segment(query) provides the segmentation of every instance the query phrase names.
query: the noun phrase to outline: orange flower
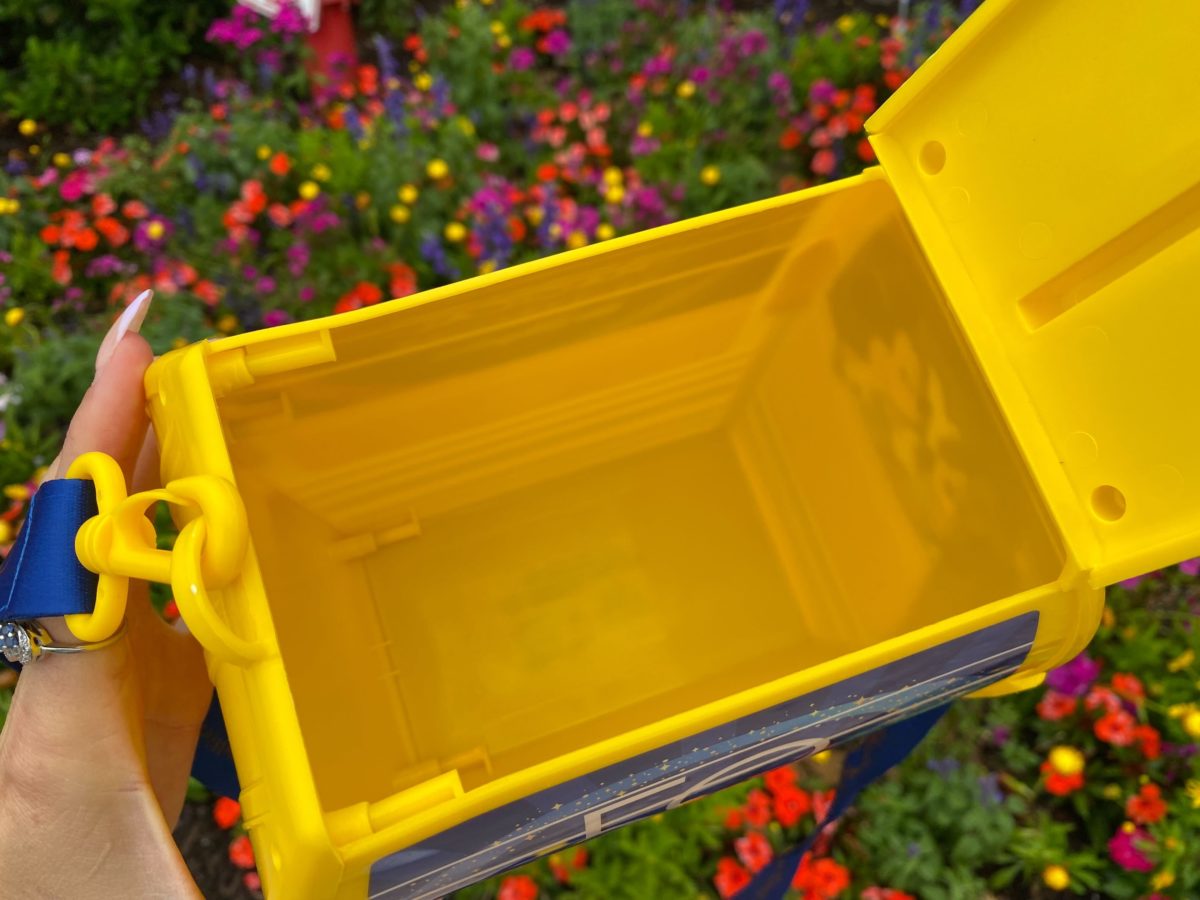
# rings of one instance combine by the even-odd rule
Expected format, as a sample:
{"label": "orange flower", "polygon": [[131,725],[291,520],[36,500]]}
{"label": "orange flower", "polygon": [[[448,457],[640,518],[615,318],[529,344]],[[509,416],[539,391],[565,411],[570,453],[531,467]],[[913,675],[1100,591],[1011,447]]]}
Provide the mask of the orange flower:
{"label": "orange flower", "polygon": [[792,886],[804,900],[833,900],[850,886],[850,878],[848,870],[834,860],[825,858],[814,861],[810,852],[804,856],[793,877]]}
{"label": "orange flower", "polygon": [[277,227],[284,228],[288,227],[293,221],[293,215],[290,209],[285,205],[281,203],[271,203],[267,210],[268,216]]}
{"label": "orange flower", "polygon": [[278,150],[271,158],[268,167],[271,173],[279,177],[283,177],[287,175],[291,167],[291,162],[286,153]]}
{"label": "orange flower", "polygon": [[357,72],[358,88],[361,93],[371,95],[376,93],[378,89],[378,69],[372,65],[367,64],[359,66]]}
{"label": "orange flower", "polygon": [[1127,673],[1116,673],[1112,678],[1111,683],[1114,691],[1123,698],[1134,703],[1141,703],[1145,698],[1145,692],[1142,683],[1135,675]]}
{"label": "orange flower", "polygon": [[58,250],[53,255],[52,278],[61,285],[65,285],[70,283],[72,279],[72,271],[69,262],[69,252],[65,250]]}
{"label": "orange flower", "polygon": [[1048,760],[1042,763],[1041,768],[1046,789],[1050,793],[1056,796],[1066,796],[1084,787],[1084,777],[1082,772],[1065,775],[1060,772]]}
{"label": "orange flower", "polygon": [[41,240],[48,245],[52,246],[57,244],[61,241],[62,231],[60,227],[52,224],[48,224],[41,229],[40,234]]}
{"label": "orange flower", "polygon": [[218,121],[224,121],[227,116],[227,109],[224,103],[216,103],[209,109],[213,118]]}
{"label": "orange flower", "polygon": [[95,249],[99,241],[96,231],[89,227],[85,227],[75,235],[74,246],[81,251],[88,252]]}
{"label": "orange flower", "polygon": [[544,163],[539,165],[536,171],[536,176],[539,181],[546,182],[553,182],[558,176],[558,169],[553,163]]}
{"label": "orange flower", "polygon": [[106,193],[98,193],[92,197],[91,206],[93,216],[98,217],[109,216],[117,209],[116,204],[112,197]]}
{"label": "orange flower", "polygon": [[220,288],[211,281],[206,279],[196,282],[191,291],[205,303],[209,306],[214,306],[220,301],[221,294]]}
{"label": "orange flower", "polygon": [[135,220],[139,220],[149,215],[149,209],[142,201],[132,200],[123,204],[121,209],[122,215],[129,219]]}
{"label": "orange flower", "polygon": [[399,298],[408,296],[416,292],[416,274],[410,266],[402,262],[391,263],[387,268],[389,275],[389,291],[392,298]]}
{"label": "orange flower", "polygon": [[107,215],[97,219],[94,223],[94,227],[106,240],[112,248],[119,247],[125,244],[129,238],[129,230],[115,218]]}
{"label": "orange flower", "polygon": [[1126,804],[1126,813],[1129,818],[1138,824],[1147,825],[1157,822],[1164,817],[1167,811],[1167,806],[1161,795],[1161,790],[1156,784],[1146,784],[1141,786],[1137,795],[1130,797]]}

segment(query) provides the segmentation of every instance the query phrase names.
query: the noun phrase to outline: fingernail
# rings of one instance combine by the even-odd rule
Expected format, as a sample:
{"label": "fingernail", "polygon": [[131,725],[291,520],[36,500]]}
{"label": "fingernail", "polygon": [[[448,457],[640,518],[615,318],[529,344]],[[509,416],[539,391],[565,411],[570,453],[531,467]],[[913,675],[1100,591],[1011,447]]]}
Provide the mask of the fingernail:
{"label": "fingernail", "polygon": [[129,333],[138,333],[143,323],[153,295],[153,290],[145,290],[129,304],[107,333],[97,353],[95,364],[95,369],[97,376],[111,359],[122,339]]}

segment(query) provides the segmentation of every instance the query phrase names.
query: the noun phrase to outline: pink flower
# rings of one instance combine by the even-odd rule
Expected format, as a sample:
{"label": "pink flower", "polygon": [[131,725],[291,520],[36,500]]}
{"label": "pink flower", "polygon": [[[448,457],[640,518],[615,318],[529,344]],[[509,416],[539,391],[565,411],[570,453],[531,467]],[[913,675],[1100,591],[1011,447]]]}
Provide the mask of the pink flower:
{"label": "pink flower", "polygon": [[1194,577],[1200,574],[1200,558],[1195,558],[1183,562],[1179,564],[1179,569],[1183,574]]}
{"label": "pink flower", "polygon": [[836,167],[836,157],[833,151],[828,149],[822,149],[815,152],[811,165],[812,170],[816,175],[828,176],[832,174]]}
{"label": "pink flower", "polygon": [[536,57],[533,51],[526,47],[519,47],[514,49],[509,58],[509,68],[515,71],[524,71],[532,67],[536,61]]}
{"label": "pink flower", "polygon": [[84,195],[92,192],[92,179],[86,171],[78,169],[66,176],[60,185],[59,192],[62,199],[68,202],[74,203],[81,199]]}
{"label": "pink flower", "polygon": [[1154,869],[1154,864],[1142,851],[1140,847],[1152,846],[1153,842],[1148,832],[1141,828],[1133,827],[1127,822],[1108,842],[1108,850],[1113,861],[1123,868],[1130,871],[1149,872]]}
{"label": "pink flower", "polygon": [[561,29],[556,29],[547,35],[542,42],[542,46],[545,52],[551,55],[558,56],[565,55],[571,48],[571,40],[567,32]]}

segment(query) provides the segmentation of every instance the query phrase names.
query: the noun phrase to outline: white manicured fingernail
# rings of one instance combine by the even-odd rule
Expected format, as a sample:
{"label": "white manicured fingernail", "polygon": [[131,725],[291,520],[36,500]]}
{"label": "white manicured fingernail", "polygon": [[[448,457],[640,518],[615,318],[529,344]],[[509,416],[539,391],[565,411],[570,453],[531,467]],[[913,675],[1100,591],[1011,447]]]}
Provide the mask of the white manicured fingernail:
{"label": "white manicured fingernail", "polygon": [[95,363],[96,374],[98,375],[111,359],[122,339],[129,333],[138,333],[145,319],[153,294],[153,290],[145,290],[130,303],[111,327],[104,339],[98,351]]}

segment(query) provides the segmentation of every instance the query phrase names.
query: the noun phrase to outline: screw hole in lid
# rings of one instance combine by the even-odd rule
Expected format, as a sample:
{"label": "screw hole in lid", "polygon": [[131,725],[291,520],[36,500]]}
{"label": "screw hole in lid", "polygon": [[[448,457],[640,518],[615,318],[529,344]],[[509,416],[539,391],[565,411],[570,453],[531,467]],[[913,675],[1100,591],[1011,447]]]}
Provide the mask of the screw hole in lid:
{"label": "screw hole in lid", "polygon": [[1101,485],[1092,492],[1091,503],[1093,511],[1101,519],[1112,522],[1121,519],[1126,511],[1126,499],[1121,491],[1110,485]]}
{"label": "screw hole in lid", "polygon": [[944,147],[939,141],[929,141],[921,148],[919,159],[920,166],[927,175],[935,175],[943,170],[946,160],[946,152]]}

